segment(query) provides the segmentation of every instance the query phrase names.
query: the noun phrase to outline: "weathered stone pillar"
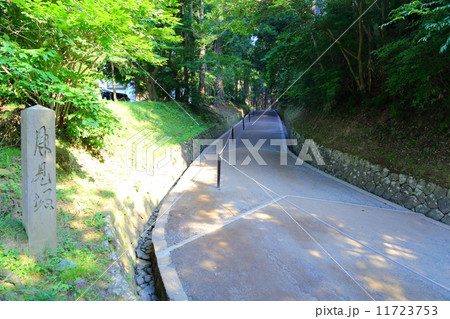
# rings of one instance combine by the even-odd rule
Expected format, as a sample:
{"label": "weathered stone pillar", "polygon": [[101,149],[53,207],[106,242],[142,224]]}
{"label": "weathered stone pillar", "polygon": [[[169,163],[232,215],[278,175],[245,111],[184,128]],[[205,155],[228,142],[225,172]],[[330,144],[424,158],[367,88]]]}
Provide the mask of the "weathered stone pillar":
{"label": "weathered stone pillar", "polygon": [[50,109],[37,105],[26,109],[21,112],[21,132],[22,188],[22,197],[23,223],[27,232],[30,252],[34,254],[39,254],[47,250],[51,252],[56,252],[56,195],[55,126],[55,112]]}

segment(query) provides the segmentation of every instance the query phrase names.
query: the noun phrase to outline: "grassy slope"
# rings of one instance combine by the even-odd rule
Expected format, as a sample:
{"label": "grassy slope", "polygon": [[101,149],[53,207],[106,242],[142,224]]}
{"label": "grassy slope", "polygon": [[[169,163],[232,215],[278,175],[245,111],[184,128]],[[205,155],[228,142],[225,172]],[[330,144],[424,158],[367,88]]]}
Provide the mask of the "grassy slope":
{"label": "grassy slope", "polygon": [[450,133],[448,125],[448,116],[445,111],[440,114],[425,114],[415,115],[402,121],[397,121],[391,117],[389,110],[381,111],[378,114],[362,109],[353,113],[336,112],[325,114],[308,110],[304,110],[294,115],[291,108],[291,113],[287,112],[286,117],[295,118],[293,124],[297,131],[306,138],[311,138],[321,145],[363,158],[374,164],[378,164],[396,173],[401,173],[421,178],[450,189]]}
{"label": "grassy slope", "polygon": [[[0,176],[1,201],[0,218],[0,300],[74,300],[107,268],[109,249],[102,243],[107,239],[102,231],[104,214],[102,212],[103,202],[115,194],[107,189],[110,182],[114,180],[114,176],[107,176],[103,184],[99,177],[103,167],[101,161],[92,158],[85,152],[67,147],[57,142],[57,176],[58,220],[57,224],[58,240],[58,250],[56,255],[31,256],[26,253],[26,235],[20,219],[20,150],[16,148],[0,148],[0,169],[6,170]],[[179,143],[203,131],[210,125],[197,116],[192,115],[200,125],[198,125],[174,103],[148,102],[130,103],[125,102],[111,103],[106,106],[120,119],[115,135],[107,138],[109,146],[106,156],[114,159],[116,146],[125,144],[129,138],[141,130],[172,138],[166,143]],[[93,300],[110,299],[105,289],[108,281],[107,276],[100,280],[84,295],[82,299]],[[77,262],[77,267],[66,271],[57,271],[57,265],[63,258]],[[88,169],[79,164],[81,156],[92,164],[96,166]],[[74,282],[83,278],[87,285],[77,287]],[[99,171],[99,175],[91,176],[87,172],[93,169]],[[11,272],[17,280],[7,277]]]}
{"label": "grassy slope", "polygon": [[133,103],[121,102],[109,102],[108,107],[120,120],[121,128],[118,133],[125,137],[132,137],[129,135],[142,130],[149,130],[162,136],[168,136],[173,139],[169,142],[175,144],[180,143],[201,132],[207,128],[209,124],[204,122],[198,115],[191,114],[195,121],[186,114],[183,110],[189,110],[189,107],[181,103],[169,102],[137,102]]}

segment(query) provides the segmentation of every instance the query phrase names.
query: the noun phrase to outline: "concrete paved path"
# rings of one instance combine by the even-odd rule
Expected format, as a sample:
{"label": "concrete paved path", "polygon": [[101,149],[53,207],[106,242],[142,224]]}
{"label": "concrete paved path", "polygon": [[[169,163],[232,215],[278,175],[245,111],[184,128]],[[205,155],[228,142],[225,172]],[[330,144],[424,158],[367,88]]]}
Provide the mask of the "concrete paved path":
{"label": "concrete paved path", "polygon": [[[276,113],[271,110],[252,125],[258,116],[253,117],[250,126],[246,119],[246,130],[242,130],[242,122],[234,126],[237,145],[236,152],[231,153],[225,148],[222,164],[221,189],[216,188],[217,161],[204,158],[216,151],[214,146],[208,147],[185,173],[163,203],[152,235],[158,264],[167,293],[171,300],[450,300],[450,227],[419,214],[414,213],[317,170],[308,165],[295,165],[297,159],[291,154],[287,159],[287,165],[280,165],[280,146],[270,145],[269,139],[284,139],[285,129]],[[256,144],[259,139],[267,139],[261,146],[259,153],[267,165],[258,165],[243,143]],[[228,134],[215,143],[226,142]],[[234,158],[235,153],[236,165],[228,165]]]}

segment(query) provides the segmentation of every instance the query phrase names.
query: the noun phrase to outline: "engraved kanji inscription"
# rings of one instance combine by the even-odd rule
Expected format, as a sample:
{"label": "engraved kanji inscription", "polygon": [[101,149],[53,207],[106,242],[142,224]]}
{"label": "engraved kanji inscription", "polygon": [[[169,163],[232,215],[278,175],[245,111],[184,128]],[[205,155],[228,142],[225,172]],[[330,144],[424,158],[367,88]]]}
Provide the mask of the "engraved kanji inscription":
{"label": "engraved kanji inscription", "polygon": [[42,126],[39,130],[36,130],[35,148],[34,153],[35,157],[38,152],[40,156],[45,157],[47,153],[47,152],[51,153],[51,151],[49,147],[49,136],[47,133],[46,127]]}
{"label": "engraved kanji inscription", "polygon": [[34,183],[38,181],[41,186],[45,186],[51,184],[51,180],[50,173],[47,172],[47,164],[46,162],[42,162],[38,167],[38,171],[35,175],[31,182]]}
{"label": "engraved kanji inscription", "polygon": [[35,193],[34,204],[34,212],[36,212],[42,207],[47,208],[51,207],[50,208],[54,209],[53,202],[53,200],[49,198],[51,194],[52,190],[51,188],[48,189],[42,192],[41,197],[39,194]]}

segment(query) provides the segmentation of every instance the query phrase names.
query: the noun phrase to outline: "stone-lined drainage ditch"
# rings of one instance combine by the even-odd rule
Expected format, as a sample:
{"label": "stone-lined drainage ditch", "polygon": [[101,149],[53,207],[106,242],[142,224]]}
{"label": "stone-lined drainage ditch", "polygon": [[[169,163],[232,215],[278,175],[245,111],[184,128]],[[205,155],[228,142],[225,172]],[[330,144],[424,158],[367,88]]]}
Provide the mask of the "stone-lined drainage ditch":
{"label": "stone-lined drainage ditch", "polygon": [[[134,266],[136,291],[141,301],[151,301],[168,300],[168,298],[159,271],[152,241],[152,230],[157,219],[160,208],[164,200],[164,197],[159,203],[152,215],[144,227],[144,231],[139,238],[137,246],[135,250],[135,268]],[[211,138],[215,136],[220,136],[239,121],[241,113],[236,113],[227,118],[224,123],[209,129],[196,136],[195,138]],[[169,194],[191,163],[189,162],[165,195]],[[192,145],[191,142],[183,145]],[[185,149],[189,152],[189,147]],[[192,153],[192,148],[189,153]],[[206,147],[205,145],[201,151]]]}
{"label": "stone-lined drainage ditch", "polygon": [[135,250],[136,255],[135,276],[136,290],[140,301],[159,301],[168,300],[168,298],[158,269],[157,262],[152,240],[152,232],[159,212],[160,206],[158,206],[155,210],[145,226],[145,230],[142,234],[139,239],[137,248]]}

